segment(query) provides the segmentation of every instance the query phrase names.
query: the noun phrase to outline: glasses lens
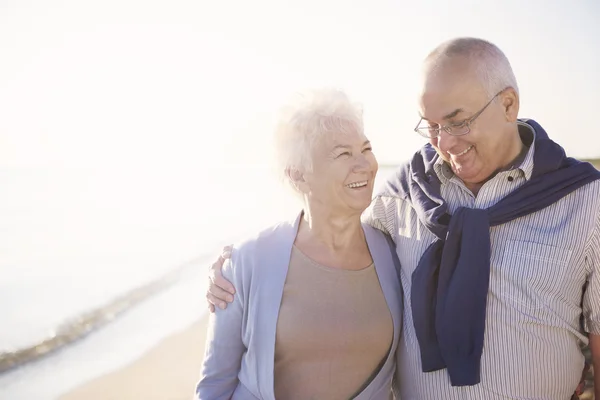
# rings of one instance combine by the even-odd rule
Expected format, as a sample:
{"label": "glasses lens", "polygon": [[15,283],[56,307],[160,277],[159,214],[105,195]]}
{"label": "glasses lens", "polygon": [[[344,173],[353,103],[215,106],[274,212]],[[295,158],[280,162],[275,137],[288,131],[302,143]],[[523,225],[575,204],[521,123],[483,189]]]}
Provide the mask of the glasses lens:
{"label": "glasses lens", "polygon": [[422,136],[429,138],[433,138],[438,136],[439,134],[439,127],[435,126],[430,126],[428,122],[426,121],[422,121],[416,129],[418,133]]}
{"label": "glasses lens", "polygon": [[468,133],[470,129],[467,123],[463,123],[459,125],[448,125],[447,130],[450,135],[459,136],[464,135]]}

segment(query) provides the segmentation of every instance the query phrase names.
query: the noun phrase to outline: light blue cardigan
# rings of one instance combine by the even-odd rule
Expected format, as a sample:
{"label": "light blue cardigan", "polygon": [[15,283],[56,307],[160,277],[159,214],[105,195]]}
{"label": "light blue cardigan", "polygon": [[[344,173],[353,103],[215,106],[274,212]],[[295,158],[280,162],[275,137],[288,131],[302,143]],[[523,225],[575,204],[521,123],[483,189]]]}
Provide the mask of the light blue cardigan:
{"label": "light blue cardigan", "polygon": [[[274,356],[276,329],[281,301],[293,244],[298,230],[301,213],[294,220],[281,223],[261,232],[256,236],[233,248],[231,260],[225,263],[222,274],[231,281],[236,289],[234,300],[225,310],[218,310],[211,316],[201,377],[196,389],[196,399],[205,400],[231,399],[238,400],[257,399],[274,400]],[[392,316],[394,332],[392,345],[383,367],[370,383],[355,399],[389,399],[396,365],[395,353],[402,328],[402,293],[398,275],[399,265],[393,242],[381,232],[363,223],[363,228],[385,298]]]}

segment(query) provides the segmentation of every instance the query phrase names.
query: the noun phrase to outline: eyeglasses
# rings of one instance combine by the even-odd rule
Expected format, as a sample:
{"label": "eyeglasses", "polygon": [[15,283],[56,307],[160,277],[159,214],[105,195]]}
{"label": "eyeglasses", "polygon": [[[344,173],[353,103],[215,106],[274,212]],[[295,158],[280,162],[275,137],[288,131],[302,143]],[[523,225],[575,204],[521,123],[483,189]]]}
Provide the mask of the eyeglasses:
{"label": "eyeglasses", "polygon": [[430,139],[438,137],[441,133],[442,129],[452,136],[460,136],[468,134],[471,129],[471,124],[479,117],[498,95],[499,95],[506,89],[503,89],[491,98],[487,104],[470,118],[457,124],[451,124],[443,126],[431,126],[427,120],[421,118],[414,130],[416,132],[422,136]]}

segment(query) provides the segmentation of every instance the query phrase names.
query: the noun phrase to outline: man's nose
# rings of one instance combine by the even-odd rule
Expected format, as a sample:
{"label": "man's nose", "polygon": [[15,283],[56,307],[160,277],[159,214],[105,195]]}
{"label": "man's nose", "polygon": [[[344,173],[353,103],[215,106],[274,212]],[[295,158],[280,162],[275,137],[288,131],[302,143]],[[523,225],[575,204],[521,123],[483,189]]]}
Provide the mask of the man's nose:
{"label": "man's nose", "polygon": [[433,139],[432,144],[440,150],[445,153],[452,149],[457,143],[459,139],[455,136],[451,135],[445,130],[441,128],[440,134],[437,138]]}

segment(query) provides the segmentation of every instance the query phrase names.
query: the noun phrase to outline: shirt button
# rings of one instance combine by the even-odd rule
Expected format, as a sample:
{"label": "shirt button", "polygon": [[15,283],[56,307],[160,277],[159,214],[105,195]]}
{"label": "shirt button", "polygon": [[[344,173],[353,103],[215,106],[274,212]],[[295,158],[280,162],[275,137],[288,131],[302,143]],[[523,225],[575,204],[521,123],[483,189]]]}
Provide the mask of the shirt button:
{"label": "shirt button", "polygon": [[506,179],[510,182],[511,182],[515,179],[511,176],[510,176]]}

